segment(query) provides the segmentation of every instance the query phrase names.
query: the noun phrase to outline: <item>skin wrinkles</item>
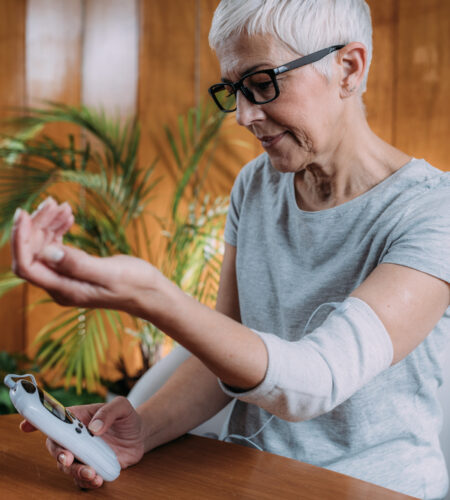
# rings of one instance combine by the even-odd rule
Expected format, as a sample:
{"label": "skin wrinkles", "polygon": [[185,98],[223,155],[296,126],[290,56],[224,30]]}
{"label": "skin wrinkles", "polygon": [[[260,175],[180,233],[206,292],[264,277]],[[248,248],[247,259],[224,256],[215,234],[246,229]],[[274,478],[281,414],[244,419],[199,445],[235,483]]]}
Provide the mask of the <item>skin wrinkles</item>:
{"label": "skin wrinkles", "polygon": [[[410,157],[378,138],[370,129],[366,121],[364,109],[357,91],[353,93],[348,90],[353,87],[357,89],[362,80],[365,63],[365,51],[361,49],[362,44],[354,42],[340,50],[330,79],[319,73],[310,65],[293,70],[279,77],[280,96],[272,102],[262,105],[255,105],[246,100],[239,90],[237,97],[236,120],[260,140],[269,157],[274,168],[284,173],[293,172],[297,203],[301,209],[314,211],[333,207],[346,202],[369,190],[409,161]],[[263,69],[276,67],[305,54],[297,54],[270,36],[255,35],[250,38],[245,34],[226,39],[217,51],[223,80],[236,81],[251,68]]]}

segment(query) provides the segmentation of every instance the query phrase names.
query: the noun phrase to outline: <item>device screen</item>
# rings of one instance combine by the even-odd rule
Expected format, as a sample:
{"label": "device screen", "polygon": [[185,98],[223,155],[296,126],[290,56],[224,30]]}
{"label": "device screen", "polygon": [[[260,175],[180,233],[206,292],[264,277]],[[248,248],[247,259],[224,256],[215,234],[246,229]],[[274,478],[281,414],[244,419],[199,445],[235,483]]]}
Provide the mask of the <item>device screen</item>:
{"label": "device screen", "polygon": [[65,421],[68,416],[65,409],[63,405],[45,391],[38,388],[40,398],[42,403],[46,409],[61,420]]}

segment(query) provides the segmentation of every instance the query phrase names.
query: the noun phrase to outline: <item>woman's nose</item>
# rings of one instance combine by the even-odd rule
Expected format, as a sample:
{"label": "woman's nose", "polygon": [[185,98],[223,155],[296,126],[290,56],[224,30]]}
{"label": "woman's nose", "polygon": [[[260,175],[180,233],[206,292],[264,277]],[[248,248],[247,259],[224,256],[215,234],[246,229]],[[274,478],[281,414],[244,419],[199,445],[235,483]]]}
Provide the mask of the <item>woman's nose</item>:
{"label": "woman's nose", "polygon": [[236,97],[236,120],[238,124],[242,126],[247,127],[251,125],[256,121],[260,120],[264,118],[264,113],[259,105],[251,103],[242,93],[241,91],[238,91]]}

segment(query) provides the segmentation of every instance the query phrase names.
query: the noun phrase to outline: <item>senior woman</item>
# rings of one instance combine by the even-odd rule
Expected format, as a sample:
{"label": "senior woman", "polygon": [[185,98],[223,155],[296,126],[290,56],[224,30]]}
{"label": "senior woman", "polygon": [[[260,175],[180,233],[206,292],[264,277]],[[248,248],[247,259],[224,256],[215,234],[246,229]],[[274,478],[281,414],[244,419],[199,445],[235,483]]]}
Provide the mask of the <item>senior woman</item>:
{"label": "senior woman", "polygon": [[[61,304],[121,309],[153,322],[193,354],[160,391],[135,411],[123,397],[104,405],[81,406],[73,410],[114,448],[123,468],[137,462],[145,452],[188,431],[220,410],[233,398],[238,398],[229,426],[229,439],[348,474],[383,486],[425,498],[439,498],[445,494],[447,483],[444,460],[437,440],[441,417],[435,393],[440,381],[440,356],[450,339],[448,312],[450,297],[450,177],[421,160],[414,159],[379,139],[367,125],[362,99],[371,58],[371,25],[369,8],[363,0],[222,0],[215,13],[209,39],[220,61],[222,81],[208,90],[222,111],[235,112],[237,121],[259,139],[266,152],[242,169],[233,188],[225,235],[226,245],[216,312],[204,307],[178,289],[147,262],[125,256],[100,259],[61,244],[61,237],[74,221],[69,207],[48,199],[32,217],[22,211],[17,214],[13,234],[14,270],[18,275],[47,290]],[[48,440],[47,446],[65,472],[71,473],[82,487],[99,487],[103,480],[89,467],[73,462],[72,454]],[[33,430],[26,421],[21,428]]]}

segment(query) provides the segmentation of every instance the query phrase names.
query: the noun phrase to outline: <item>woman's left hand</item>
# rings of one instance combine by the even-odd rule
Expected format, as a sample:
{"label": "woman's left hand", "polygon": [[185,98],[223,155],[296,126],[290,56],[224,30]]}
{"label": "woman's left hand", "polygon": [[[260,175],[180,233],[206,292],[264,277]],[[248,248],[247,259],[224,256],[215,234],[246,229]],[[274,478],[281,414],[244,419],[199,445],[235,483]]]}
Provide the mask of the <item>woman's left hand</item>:
{"label": "woman's left hand", "polygon": [[153,266],[140,259],[124,255],[105,258],[94,257],[78,249],[62,245],[62,237],[69,229],[74,221],[70,206],[66,203],[59,205],[49,197],[32,216],[22,210],[16,215],[12,236],[13,271],[20,277],[44,289],[60,304],[84,307],[102,307],[122,310],[138,315],[137,297],[143,289],[150,290],[149,286],[160,274]]}

